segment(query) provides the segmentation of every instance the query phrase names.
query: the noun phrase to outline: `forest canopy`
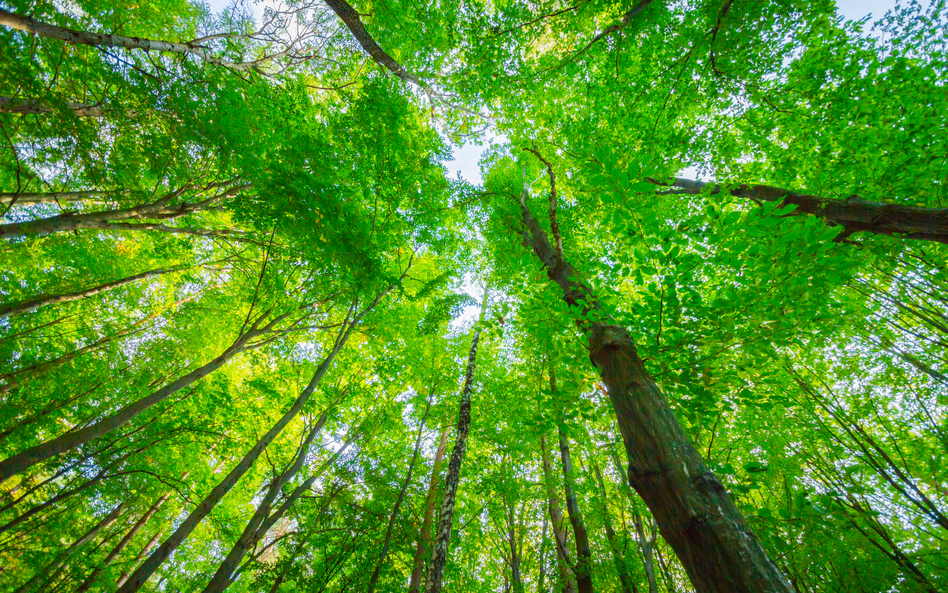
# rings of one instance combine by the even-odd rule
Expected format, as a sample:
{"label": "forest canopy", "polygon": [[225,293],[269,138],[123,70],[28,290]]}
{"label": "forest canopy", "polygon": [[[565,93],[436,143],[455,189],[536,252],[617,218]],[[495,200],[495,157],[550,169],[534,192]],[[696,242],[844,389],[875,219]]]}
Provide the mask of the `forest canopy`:
{"label": "forest canopy", "polygon": [[[901,0],[887,14],[855,21],[840,16],[834,0],[467,0],[273,0],[212,5],[186,0],[1,0],[0,19],[0,592],[468,592],[541,593],[926,592],[948,591],[948,11],[943,0]],[[478,183],[448,173],[452,149],[467,142],[483,146]]]}

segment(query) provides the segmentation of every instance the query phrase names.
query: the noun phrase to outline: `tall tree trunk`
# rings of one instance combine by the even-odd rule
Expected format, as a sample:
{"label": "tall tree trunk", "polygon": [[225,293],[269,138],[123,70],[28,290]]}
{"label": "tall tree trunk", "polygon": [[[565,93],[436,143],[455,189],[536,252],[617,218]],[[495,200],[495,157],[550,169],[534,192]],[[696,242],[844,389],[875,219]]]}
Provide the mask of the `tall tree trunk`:
{"label": "tall tree trunk", "polygon": [[169,203],[189,187],[173,192],[154,202],[133,207],[75,214],[70,213],[19,223],[11,223],[0,225],[0,238],[9,238],[50,234],[59,232],[74,231],[89,228],[101,228],[100,225],[125,220],[150,219],[172,219],[203,210],[247,188],[249,183],[229,188],[220,194],[194,203],[187,202],[175,204]]}
{"label": "tall tree trunk", "polygon": [[111,524],[121,513],[125,507],[125,503],[120,503],[105,517],[58,555],[54,561],[43,569],[37,572],[32,578],[17,589],[15,593],[28,593],[34,590],[42,590],[46,584],[57,578],[62,568],[68,562],[78,549],[96,537],[100,532]]}
{"label": "tall tree trunk", "polygon": [[[570,451],[563,424],[561,421],[558,425],[558,438],[563,470],[565,497],[567,510],[573,531],[577,554],[577,558],[574,569],[576,577],[578,593],[592,593],[594,589],[591,575],[592,569],[591,550],[588,538],[588,534],[575,492],[574,477]],[[556,384],[551,374],[551,388]]]}
{"label": "tall tree trunk", "polygon": [[99,574],[115,560],[151,518],[154,514],[158,512],[171,495],[169,491],[157,499],[153,505],[149,508],[110,552],[102,562],[97,565],[86,579],[75,592],[77,593],[83,593],[91,588]]}
{"label": "tall tree trunk", "polygon": [[698,593],[763,592],[791,593],[792,587],[767,554],[721,483],[707,467],[672,412],[656,383],[645,367],[626,328],[612,323],[578,273],[553,247],[527,206],[527,187],[520,202],[525,244],[532,249],[546,269],[548,277],[563,289],[563,298],[570,307],[581,312],[579,327],[588,340],[591,359],[599,372],[614,408],[630,462],[628,475],[632,486],[644,500],[655,517],[663,536],[676,552]]}
{"label": "tall tree trunk", "polygon": [[283,486],[287,484],[302,468],[313,442],[320,432],[328,417],[329,410],[325,410],[320,416],[308,433],[299,448],[295,458],[290,466],[272,480],[265,494],[245,528],[205,588],[203,593],[218,593],[224,590],[230,583],[233,574],[248,551],[256,544],[260,526],[271,513],[272,506],[278,495],[282,493]]}
{"label": "tall tree trunk", "polygon": [[[658,588],[655,570],[654,555],[655,544],[657,537],[656,525],[652,521],[649,527],[650,535],[646,536],[644,526],[635,493],[631,489],[628,484],[623,481],[621,487],[628,497],[633,514],[633,520],[636,533],[637,545],[639,549],[649,585],[649,593],[658,593]],[[616,471],[621,478],[624,474],[618,451],[613,446],[609,447]]]}
{"label": "tall tree trunk", "polygon": [[151,550],[157,543],[162,533],[162,529],[159,529],[139,552],[129,565],[130,569],[123,572],[117,580],[115,587],[120,588],[127,580],[131,572]]}
{"label": "tall tree trunk", "polygon": [[32,311],[48,305],[65,303],[86,298],[144,279],[168,273],[183,270],[181,266],[171,268],[155,269],[79,291],[54,295],[48,295],[27,301],[5,305],[0,305],[0,318],[7,317]]}
{"label": "tall tree trunk", "polygon": [[[105,191],[88,190],[84,191],[42,192],[0,192],[0,204],[14,204],[20,206],[25,206],[39,204],[55,204],[65,202],[90,201],[96,203],[102,203],[100,196],[115,194],[128,193],[121,191]],[[4,99],[0,96],[0,102]]]}
{"label": "tall tree trunk", "polygon": [[[23,99],[4,96],[0,96],[0,113],[39,115],[50,113],[56,111],[56,108],[34,99]],[[104,111],[101,106],[97,105],[68,102],[61,104],[68,110],[78,117],[103,117]]]}
{"label": "tall tree trunk", "polygon": [[576,593],[576,586],[572,571],[572,563],[568,551],[567,534],[564,528],[565,522],[556,492],[551,459],[547,447],[545,435],[541,435],[540,439],[542,462],[550,516],[557,555],[557,565],[563,593]]}
{"label": "tall tree trunk", "polygon": [[352,332],[361,320],[393,287],[389,287],[380,293],[368,307],[350,320],[348,315],[328,355],[316,370],[309,383],[287,411],[254,446],[245,455],[224,479],[205,497],[167,540],[143,563],[120,589],[117,593],[133,593],[139,590],[157,569],[211,511],[249,469],[264,450],[300,412],[311,396],[336,357],[348,340]]}
{"label": "tall tree trunk", "polygon": [[383,566],[390,545],[395,523],[397,519],[399,509],[411,480],[414,468],[418,458],[420,449],[423,432],[430,408],[430,401],[429,399],[417,435],[412,458],[397,498],[390,515],[383,544],[378,561],[369,582],[367,589],[367,593],[374,593],[375,588]]}
{"label": "tall tree trunk", "polygon": [[0,463],[0,483],[40,462],[76,448],[125,425],[139,414],[159,403],[178,391],[192,384],[226,364],[233,356],[242,351],[250,339],[270,331],[276,323],[287,316],[283,315],[275,319],[262,328],[258,328],[261,318],[218,357],[166,386],[141,399],[127,405],[113,414],[89,426],[68,433],[30,448],[8,458]]}
{"label": "tall tree trunk", "polygon": [[605,528],[613,559],[620,581],[623,593],[637,593],[637,586],[626,568],[626,562],[621,545],[615,532],[608,506],[608,498],[601,472],[595,460],[591,458],[590,462],[593,468],[598,487],[601,510],[604,520]]}
{"label": "tall tree trunk", "polygon": [[[788,190],[762,185],[742,185],[727,191],[732,196],[750,199],[756,202],[778,202],[783,206],[792,205],[796,206],[794,214],[808,214],[820,217],[829,223],[843,225],[846,234],[863,231],[879,234],[904,236],[905,238],[948,243],[948,209],[927,208],[898,204],[870,202],[854,196],[844,199],[836,199],[798,193]],[[679,189],[681,193],[699,195],[705,187],[711,185],[711,193],[723,192],[723,187],[698,181],[676,178],[670,185]]]}
{"label": "tall tree trunk", "polygon": [[549,518],[547,514],[543,512],[543,521],[541,531],[540,545],[538,551],[538,559],[539,571],[537,582],[537,593],[545,593],[545,587],[546,571],[547,569],[545,555]]}
{"label": "tall tree trunk", "polygon": [[[460,405],[456,441],[448,467],[438,526],[424,593],[440,593],[442,584],[452,526],[455,500],[460,479],[460,472],[466,448],[471,416],[471,396],[473,388],[473,379],[476,363],[476,356],[480,330],[476,330],[472,340]],[[485,290],[485,301],[482,305],[482,318],[486,302],[487,293]]]}
{"label": "tall tree trunk", "polygon": [[517,523],[515,513],[515,508],[513,499],[508,500],[504,495],[505,514],[508,530],[507,536],[510,553],[510,565],[511,571],[510,576],[510,580],[513,593],[524,593],[524,586],[521,573],[521,557],[517,535]]}
{"label": "tall tree trunk", "polygon": [[435,454],[429,485],[425,501],[425,511],[414,558],[414,562],[409,585],[409,593],[419,593],[427,551],[430,546],[431,534],[431,526],[437,499],[438,484],[443,456],[446,449],[449,430],[447,426],[441,429],[438,447]]}

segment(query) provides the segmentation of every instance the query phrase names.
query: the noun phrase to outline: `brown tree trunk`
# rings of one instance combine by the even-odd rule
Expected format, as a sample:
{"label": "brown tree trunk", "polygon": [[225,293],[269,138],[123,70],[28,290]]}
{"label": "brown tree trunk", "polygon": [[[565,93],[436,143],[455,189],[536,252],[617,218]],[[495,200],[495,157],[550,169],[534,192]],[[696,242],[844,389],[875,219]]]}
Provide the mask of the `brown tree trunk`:
{"label": "brown tree trunk", "polygon": [[157,543],[162,533],[160,528],[139,552],[130,564],[131,569],[123,572],[117,580],[115,587],[118,588],[122,586],[127,580],[133,568],[137,566],[141,561],[151,550]]}
{"label": "brown tree trunk", "polygon": [[[477,346],[480,334],[478,329],[473,336],[467,367],[460,405],[456,441],[448,467],[438,526],[424,593],[440,593],[447,558],[450,535],[452,526],[455,500],[460,479],[460,472],[465,452],[471,417],[471,396],[473,388],[473,379],[476,363]],[[482,313],[486,305],[486,301],[482,306]]]}
{"label": "brown tree trunk", "polygon": [[[0,96],[0,113],[39,115],[54,112],[56,109],[40,101],[29,99],[23,99]],[[103,109],[97,105],[93,105],[68,102],[63,105],[77,117],[102,117],[103,113]]]}
{"label": "brown tree trunk", "polygon": [[[588,534],[575,492],[574,479],[570,450],[562,421],[558,425],[558,438],[563,470],[565,497],[567,510],[573,531],[577,557],[574,570],[576,577],[578,593],[592,593],[594,589],[591,575],[592,569],[591,550],[588,538]],[[551,375],[551,388],[555,386],[555,381]]]}
{"label": "brown tree trunk", "polygon": [[510,582],[513,593],[524,593],[524,586],[521,573],[521,556],[518,541],[516,528],[517,524],[515,513],[515,508],[513,499],[508,500],[506,496],[504,497],[505,515],[508,529],[507,533],[508,545],[510,552]]}
{"label": "brown tree trunk", "polygon": [[588,340],[591,360],[599,371],[615,411],[630,463],[628,474],[631,485],[645,501],[656,520],[664,538],[676,552],[698,593],[763,592],[791,593],[792,587],[769,557],[720,482],[707,467],[672,412],[656,383],[646,369],[626,328],[612,323],[578,273],[553,247],[526,205],[528,194],[525,187],[521,207],[525,244],[534,251],[546,269],[549,278],[561,287],[566,304],[580,313],[579,327]]}
{"label": "brown tree trunk", "polygon": [[605,528],[613,559],[620,581],[623,593],[637,593],[637,588],[634,581],[626,568],[626,561],[622,551],[622,547],[615,532],[608,506],[608,498],[601,472],[595,460],[591,460],[599,490],[600,505],[604,520]]}
{"label": "brown tree trunk", "polygon": [[8,458],[0,463],[0,483],[40,462],[76,448],[125,425],[136,416],[180,390],[190,385],[223,366],[234,356],[243,350],[249,340],[271,330],[276,323],[287,316],[279,316],[262,328],[258,328],[261,318],[218,357],[170,384],[137,401],[127,405],[110,416],[91,425],[68,433],[30,448]]}
{"label": "brown tree trunk", "polygon": [[551,521],[557,555],[557,565],[563,593],[576,593],[576,586],[572,571],[572,563],[568,551],[567,534],[564,528],[565,522],[556,492],[551,459],[547,448],[545,436],[541,435],[540,439],[542,462],[544,473],[544,480],[547,492],[549,513]]}
{"label": "brown tree trunk", "polygon": [[69,302],[86,298],[144,279],[184,269],[182,266],[171,268],[155,269],[90,288],[78,291],[56,295],[48,295],[38,298],[8,305],[0,305],[0,318],[6,317],[33,311],[45,306]]}
{"label": "brown tree trunk", "polygon": [[416,439],[412,458],[397,498],[390,515],[383,544],[378,561],[369,582],[367,589],[367,593],[373,593],[382,569],[390,545],[395,523],[397,519],[399,509],[411,480],[414,468],[417,461],[420,449],[423,432],[430,408],[430,401],[429,401],[420,425]]}
{"label": "brown tree trunk", "polygon": [[[654,557],[655,544],[657,537],[656,525],[652,521],[649,527],[650,535],[646,536],[644,527],[635,494],[627,483],[623,482],[621,486],[628,498],[632,509],[638,547],[641,554],[643,564],[647,577],[649,588],[649,593],[658,593],[658,586],[655,572]],[[617,450],[610,446],[613,461],[616,470],[620,477],[624,474]]]}
{"label": "brown tree trunk", "polygon": [[549,520],[548,514],[543,512],[543,519],[541,533],[540,545],[538,551],[538,564],[539,566],[537,584],[537,593],[545,593],[545,582],[547,569],[545,555],[545,551],[547,543],[547,535]]}
{"label": "brown tree trunk", "polygon": [[414,558],[414,562],[409,585],[409,593],[419,593],[427,550],[430,546],[432,520],[437,499],[438,483],[443,456],[446,449],[449,432],[448,426],[441,429],[439,444],[435,454],[429,485],[425,501],[425,511]]}
{"label": "brown tree trunk", "polygon": [[38,204],[55,204],[65,202],[90,201],[96,203],[102,203],[101,196],[113,194],[127,193],[120,191],[98,191],[93,190],[89,191],[38,192],[0,192],[0,204],[14,204],[18,206],[26,206]]}
{"label": "brown tree trunk", "polygon": [[[948,243],[948,209],[928,208],[897,204],[870,202],[854,196],[844,199],[826,198],[763,185],[742,185],[727,191],[732,196],[750,199],[756,202],[779,202],[781,206],[796,205],[794,214],[803,213],[821,217],[831,224],[843,225],[846,234],[863,231],[879,234],[904,236],[905,238]],[[680,189],[682,193],[697,195],[707,186],[711,186],[711,193],[719,193],[724,190],[719,186],[698,181],[676,178],[670,185]]]}

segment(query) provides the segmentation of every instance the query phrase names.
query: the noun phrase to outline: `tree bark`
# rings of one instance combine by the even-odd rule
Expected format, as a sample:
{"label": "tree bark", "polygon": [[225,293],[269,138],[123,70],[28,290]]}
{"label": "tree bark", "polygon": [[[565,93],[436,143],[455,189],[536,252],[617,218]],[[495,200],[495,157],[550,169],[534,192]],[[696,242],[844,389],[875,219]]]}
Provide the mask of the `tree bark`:
{"label": "tree bark", "polygon": [[336,357],[348,340],[353,330],[361,319],[391,288],[379,294],[370,306],[351,320],[347,319],[327,356],[316,370],[311,380],[287,411],[254,446],[244,456],[225,478],[204,498],[175,531],[135,572],[117,593],[133,593],[139,590],[156,570],[187,537],[250,468],[264,450],[300,412],[311,396]]}
{"label": "tree bark", "polygon": [[[162,531],[160,528],[139,552],[129,565],[133,569],[146,556],[157,543],[161,535]],[[116,583],[115,587],[120,588],[127,580],[132,570],[129,570],[122,573]]]}
{"label": "tree bark", "polygon": [[216,571],[203,593],[221,593],[230,583],[234,572],[247,552],[254,547],[264,533],[260,533],[260,526],[271,513],[272,506],[278,495],[282,493],[282,489],[302,468],[313,442],[320,432],[328,417],[329,410],[325,410],[308,433],[304,441],[298,449],[295,460],[286,470],[272,480],[265,494],[242,533]]}
{"label": "tree bark", "polygon": [[90,201],[96,203],[100,203],[103,201],[98,197],[112,194],[127,193],[120,191],[66,191],[62,192],[47,192],[43,193],[31,192],[0,192],[0,204],[12,204],[20,206],[26,206],[38,204],[55,204],[65,202]]}
{"label": "tree bark", "polygon": [[[472,340],[460,405],[455,446],[452,452],[447,474],[436,536],[424,593],[440,593],[442,584],[452,526],[455,500],[460,479],[460,472],[466,448],[471,416],[471,398],[476,361],[477,346],[481,330],[476,330]],[[482,306],[482,315],[486,305],[486,301]]]}
{"label": "tree bark", "polygon": [[675,417],[654,380],[645,367],[626,328],[612,323],[578,273],[551,245],[546,235],[528,209],[526,186],[520,203],[525,245],[532,249],[546,269],[549,278],[562,288],[564,301],[579,314],[578,326],[588,341],[591,360],[599,372],[615,411],[630,463],[628,473],[630,483],[648,505],[665,539],[676,552],[698,593],[763,592],[791,593],[792,587],[767,554],[721,483],[707,467]]}
{"label": "tree bark", "polygon": [[[0,113],[40,115],[50,113],[56,111],[56,109],[40,101],[32,99],[23,99],[0,96]],[[77,117],[102,117],[104,112],[101,106],[68,102],[65,105],[66,109],[73,112]]]}
{"label": "tree bark", "polygon": [[390,515],[382,548],[378,561],[369,582],[367,589],[367,593],[374,593],[375,588],[388,552],[395,523],[397,519],[399,509],[411,480],[414,468],[418,458],[423,432],[428,414],[430,410],[430,401],[429,401],[417,435],[412,458],[405,478],[403,482],[397,498]]}
{"label": "tree bark", "polygon": [[623,593],[637,593],[637,588],[633,579],[626,569],[626,564],[622,548],[614,529],[608,506],[608,502],[607,493],[600,469],[594,459],[591,461],[599,491],[601,510],[604,520],[605,528],[613,559],[620,581]]}
{"label": "tree bark", "polygon": [[521,556],[518,543],[516,526],[517,526],[514,503],[512,499],[508,501],[505,495],[504,499],[506,520],[508,528],[507,536],[511,559],[510,562],[511,573],[510,580],[513,593],[524,593],[524,586],[521,573]]}
{"label": "tree bark", "polygon": [[[592,593],[594,589],[591,575],[592,569],[591,550],[588,538],[588,533],[578,502],[575,490],[573,470],[570,451],[563,424],[561,421],[558,425],[558,439],[563,469],[564,486],[567,511],[573,531],[577,557],[574,570],[576,577],[578,593]],[[551,388],[555,389],[555,381],[551,373]]]}
{"label": "tree bark", "polygon": [[443,456],[446,448],[449,431],[448,427],[444,427],[440,434],[438,447],[435,454],[429,485],[426,497],[424,516],[414,557],[414,562],[409,585],[409,593],[419,593],[427,550],[430,546],[432,520],[437,499],[438,483]]}
{"label": "tree bark", "polygon": [[[638,546],[640,551],[649,586],[649,593],[658,593],[658,588],[654,563],[654,548],[657,537],[656,525],[652,521],[649,528],[651,534],[646,538],[644,527],[635,494],[627,483],[623,482],[621,486],[629,500],[632,511]],[[623,475],[622,465],[617,450],[610,446],[613,463],[619,476]]]}
{"label": "tree bark", "polygon": [[[866,201],[855,196],[844,199],[837,199],[797,193],[789,190],[763,185],[746,185],[742,184],[728,191],[730,195],[760,202],[779,202],[781,206],[797,205],[794,214],[803,213],[821,217],[829,223],[843,226],[847,234],[863,231],[892,236],[897,235],[912,239],[948,243],[948,209],[927,208],[914,206]],[[670,185],[680,189],[683,194],[699,195],[705,187],[710,185],[712,194],[724,191],[720,186],[699,181],[677,178]]]}
{"label": "tree bark", "polygon": [[258,328],[261,318],[218,357],[166,386],[141,399],[124,407],[110,416],[91,425],[65,434],[14,455],[0,463],[0,483],[40,462],[76,448],[125,425],[140,413],[157,404],[178,391],[190,385],[223,366],[234,356],[241,351],[250,339],[267,332],[279,321],[287,316],[279,316],[262,328]]}
{"label": "tree bark", "polygon": [[547,565],[546,567],[545,553],[547,538],[547,534],[549,519],[547,514],[543,512],[543,521],[541,531],[540,545],[538,551],[538,564],[539,566],[537,584],[537,593],[545,593],[545,584]]}
{"label": "tree bark", "polygon": [[557,555],[557,565],[563,593],[576,593],[576,586],[572,571],[572,563],[568,552],[567,535],[564,528],[565,522],[556,492],[551,459],[547,447],[545,435],[541,435],[540,439],[542,462],[548,501],[548,506],[552,527]]}
{"label": "tree bark", "polygon": [[144,272],[94,287],[78,291],[56,295],[48,295],[28,301],[6,305],[0,305],[0,318],[7,317],[33,311],[48,305],[65,303],[86,298],[144,279],[168,273],[183,270],[182,266],[177,267],[156,269]]}

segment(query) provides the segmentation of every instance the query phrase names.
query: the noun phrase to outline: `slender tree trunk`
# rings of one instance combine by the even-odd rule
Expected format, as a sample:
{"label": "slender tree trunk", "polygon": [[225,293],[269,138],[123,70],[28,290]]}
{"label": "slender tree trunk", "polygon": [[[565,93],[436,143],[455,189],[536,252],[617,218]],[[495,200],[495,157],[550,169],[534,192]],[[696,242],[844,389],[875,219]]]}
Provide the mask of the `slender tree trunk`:
{"label": "slender tree trunk", "polygon": [[156,570],[187,537],[250,468],[264,450],[300,412],[308,401],[323,377],[361,319],[390,289],[387,289],[378,296],[370,307],[344,325],[328,355],[316,370],[309,383],[287,411],[254,446],[245,455],[224,479],[205,497],[167,540],[143,563],[120,589],[118,593],[133,593],[139,590]]}
{"label": "slender tree trunk", "polygon": [[[0,96],[0,113],[22,114],[33,115],[42,115],[56,111],[56,109],[40,101],[33,99],[22,99],[3,96]],[[103,113],[103,109],[97,105],[84,104],[71,102],[65,102],[64,107],[78,117],[102,117]]]}
{"label": "slender tree trunk", "polygon": [[87,578],[76,591],[76,593],[83,593],[91,588],[99,574],[115,560],[151,518],[154,514],[158,512],[171,495],[169,492],[160,497],[155,502],[142,516],[120,541],[110,552],[102,562],[96,566]]}
{"label": "slender tree trunk", "polygon": [[162,401],[178,391],[194,383],[223,366],[234,356],[241,351],[250,339],[269,331],[285,315],[276,318],[261,329],[257,327],[262,318],[256,323],[219,356],[213,360],[164,387],[143,398],[124,407],[110,416],[82,429],[76,430],[30,448],[12,456],[0,463],[0,483],[40,462],[76,448],[125,425],[139,414]]}
{"label": "slender tree trunk", "polygon": [[572,563],[568,551],[567,534],[564,528],[565,522],[556,492],[551,459],[547,447],[545,435],[541,435],[540,440],[543,470],[548,500],[548,505],[557,556],[557,565],[563,593],[576,593],[576,585],[572,572]]}
{"label": "slender tree trunk", "polygon": [[[101,196],[126,193],[122,191],[92,191],[85,191],[41,192],[0,192],[0,204],[14,204],[20,206],[26,206],[38,204],[54,204],[66,202],[89,201],[95,203],[102,203]],[[0,96],[0,102],[4,99]]]}
{"label": "slender tree trunk", "polygon": [[505,497],[504,501],[505,505],[505,513],[508,526],[508,531],[507,536],[510,553],[510,563],[511,573],[510,580],[513,593],[524,593],[524,586],[521,573],[521,556],[518,544],[516,525],[517,526],[513,499],[509,500]]}
{"label": "slender tree trunk", "polygon": [[637,588],[634,581],[626,568],[626,563],[622,548],[614,529],[608,506],[608,498],[601,472],[594,459],[590,459],[593,467],[597,484],[599,489],[600,505],[604,520],[605,528],[613,559],[620,581],[623,593],[637,593]]}
{"label": "slender tree trunk", "polygon": [[[424,593],[440,593],[448,552],[448,548],[452,526],[455,500],[460,479],[460,472],[466,448],[471,416],[471,396],[473,389],[473,379],[476,363],[477,346],[480,334],[478,329],[473,336],[467,367],[460,405],[456,440],[449,464],[442,501],[439,521]],[[482,306],[482,318],[484,308],[486,308],[486,290],[485,293],[485,302]]]}
{"label": "slender tree trunk", "polygon": [[[151,550],[157,543],[162,533],[160,528],[139,552],[129,565],[132,568],[136,567],[141,561]],[[122,573],[116,583],[116,588],[120,588],[127,580],[132,570],[129,570]]]}
{"label": "slender tree trunk", "polygon": [[290,467],[272,480],[263,498],[242,533],[205,588],[203,593],[220,593],[229,585],[233,574],[248,551],[257,543],[260,526],[271,513],[272,506],[278,495],[282,493],[282,488],[299,472],[303,465],[313,442],[323,427],[328,417],[329,409],[322,413],[317,421],[310,430],[297,452],[296,457]]}
{"label": "slender tree trunk", "polygon": [[446,425],[441,431],[439,439],[439,444],[435,454],[429,485],[426,497],[424,516],[415,553],[413,568],[410,579],[409,593],[419,593],[427,551],[430,546],[432,520],[437,499],[438,484],[443,456],[446,448],[449,430]]}
{"label": "slender tree trunk", "polygon": [[[847,234],[863,231],[879,234],[904,236],[905,238],[948,243],[948,209],[925,208],[900,204],[869,202],[854,196],[844,199],[836,199],[796,193],[792,191],[763,185],[740,185],[727,192],[731,195],[759,202],[779,202],[782,206],[795,205],[794,215],[803,213],[821,217],[829,223],[843,225]],[[671,184],[683,193],[697,195],[707,186],[711,185],[711,193],[719,193],[724,190],[719,186],[698,181],[676,178]]]}
{"label": "slender tree trunk", "polygon": [[412,458],[405,478],[403,482],[397,498],[390,515],[382,548],[378,561],[369,582],[367,589],[367,593],[374,593],[375,588],[387,555],[399,509],[411,480],[412,474],[419,455],[422,437],[426,419],[430,410],[430,401],[429,401],[420,425],[416,439]]}
{"label": "slender tree trunk", "polygon": [[538,551],[538,559],[539,571],[537,582],[537,593],[545,593],[545,586],[546,572],[547,568],[546,563],[545,553],[547,542],[547,535],[549,519],[547,514],[543,512],[543,519],[541,531],[540,545]]}
{"label": "slender tree trunk", "polygon": [[48,295],[27,301],[5,305],[0,305],[0,318],[16,315],[36,310],[49,305],[65,303],[90,297],[144,279],[168,273],[182,270],[184,267],[179,267],[156,269],[144,272],[94,287],[78,291],[54,295]]}
{"label": "slender tree trunk", "polygon": [[27,593],[34,590],[41,590],[48,583],[58,577],[61,568],[68,562],[78,549],[96,537],[100,532],[111,524],[121,513],[125,507],[125,503],[120,503],[105,517],[58,555],[52,563],[36,573],[32,578],[17,589],[15,593]]}
{"label": "slender tree trunk", "polygon": [[[563,470],[565,497],[567,510],[573,531],[577,554],[575,569],[578,593],[592,593],[594,589],[591,575],[592,569],[591,550],[588,538],[588,534],[575,492],[574,479],[570,450],[562,421],[558,425],[558,438]],[[551,388],[555,383],[551,374]]]}
{"label": "slender tree trunk", "polygon": [[[659,593],[655,571],[654,556],[655,543],[657,538],[657,528],[653,521],[650,525],[650,536],[646,537],[645,531],[635,494],[627,483],[622,482],[621,488],[628,497],[633,514],[633,519],[637,540],[637,545],[640,551],[649,586],[649,593]],[[619,476],[623,476],[622,464],[617,449],[609,446],[615,468]]]}
{"label": "slender tree trunk", "polygon": [[630,463],[628,475],[631,485],[645,501],[654,516],[665,539],[676,552],[698,593],[765,592],[791,593],[792,587],[769,557],[721,483],[707,467],[672,412],[656,383],[646,369],[626,328],[612,323],[578,273],[553,247],[526,205],[528,194],[525,186],[521,206],[525,244],[534,251],[546,269],[549,278],[560,286],[567,305],[582,313],[578,325],[587,338],[591,357],[601,376],[616,414]]}

